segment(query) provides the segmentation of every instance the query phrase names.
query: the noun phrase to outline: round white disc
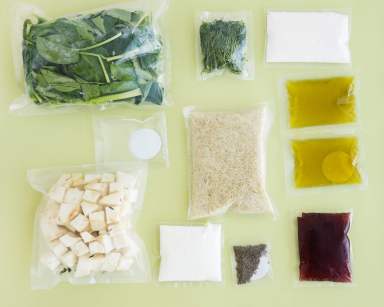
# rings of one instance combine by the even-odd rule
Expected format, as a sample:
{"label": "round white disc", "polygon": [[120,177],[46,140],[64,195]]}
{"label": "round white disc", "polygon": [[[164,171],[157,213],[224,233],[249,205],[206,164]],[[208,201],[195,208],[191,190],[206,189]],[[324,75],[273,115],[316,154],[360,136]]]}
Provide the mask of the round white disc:
{"label": "round white disc", "polygon": [[144,129],[139,129],[135,131],[130,135],[129,142],[129,149],[132,154],[137,158],[143,160],[148,160],[154,158],[159,152],[161,148],[161,138],[159,134],[155,130],[147,128],[142,128]]}

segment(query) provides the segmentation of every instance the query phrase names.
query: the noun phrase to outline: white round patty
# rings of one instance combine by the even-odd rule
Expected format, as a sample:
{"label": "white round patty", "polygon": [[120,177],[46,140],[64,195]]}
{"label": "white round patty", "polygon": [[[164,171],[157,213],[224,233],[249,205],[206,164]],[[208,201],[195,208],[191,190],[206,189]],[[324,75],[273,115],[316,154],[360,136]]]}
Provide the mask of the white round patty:
{"label": "white round patty", "polygon": [[153,158],[159,153],[162,144],[161,139],[159,133],[152,129],[146,128],[142,128],[144,129],[139,129],[135,131],[130,135],[129,140],[129,149],[132,154],[137,158],[143,160],[148,160]]}

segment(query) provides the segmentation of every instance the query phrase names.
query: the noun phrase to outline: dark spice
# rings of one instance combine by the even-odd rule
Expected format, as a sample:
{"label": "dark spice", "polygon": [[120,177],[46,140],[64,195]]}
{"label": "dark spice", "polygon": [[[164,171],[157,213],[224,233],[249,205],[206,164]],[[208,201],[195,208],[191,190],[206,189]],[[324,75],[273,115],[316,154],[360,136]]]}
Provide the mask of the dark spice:
{"label": "dark spice", "polygon": [[234,251],[236,264],[237,282],[239,284],[244,284],[249,282],[254,274],[257,270],[260,262],[260,258],[267,253],[267,246],[264,244],[258,244],[260,245],[237,246],[233,247]]}
{"label": "dark spice", "polygon": [[211,22],[203,22],[200,28],[200,38],[203,66],[203,71],[208,73],[216,70],[227,69],[233,73],[238,74],[242,72],[245,62],[246,34],[246,27],[244,21],[230,21],[216,20]]}

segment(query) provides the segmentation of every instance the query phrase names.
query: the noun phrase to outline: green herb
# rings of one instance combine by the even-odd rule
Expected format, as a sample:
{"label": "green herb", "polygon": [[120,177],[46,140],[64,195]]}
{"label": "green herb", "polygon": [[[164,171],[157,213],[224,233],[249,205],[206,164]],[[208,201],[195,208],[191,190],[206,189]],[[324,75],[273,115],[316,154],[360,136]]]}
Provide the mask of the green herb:
{"label": "green herb", "polygon": [[217,70],[227,69],[233,73],[238,74],[242,72],[245,63],[246,33],[246,28],[244,22],[240,21],[230,21],[217,20],[210,22],[203,22],[200,28],[200,38],[203,66],[203,71],[207,73]]}
{"label": "green herb", "polygon": [[164,89],[159,80],[159,76],[162,72],[161,60],[162,54],[162,43],[155,31],[150,16],[141,11],[129,11],[121,9],[110,9],[87,15],[80,15],[69,18],[62,18],[52,21],[48,21],[38,18],[38,22],[34,25],[29,19],[24,22],[23,57],[26,83],[29,95],[36,104],[102,104],[123,101],[127,101],[137,104],[146,101],[156,104],[162,104]]}

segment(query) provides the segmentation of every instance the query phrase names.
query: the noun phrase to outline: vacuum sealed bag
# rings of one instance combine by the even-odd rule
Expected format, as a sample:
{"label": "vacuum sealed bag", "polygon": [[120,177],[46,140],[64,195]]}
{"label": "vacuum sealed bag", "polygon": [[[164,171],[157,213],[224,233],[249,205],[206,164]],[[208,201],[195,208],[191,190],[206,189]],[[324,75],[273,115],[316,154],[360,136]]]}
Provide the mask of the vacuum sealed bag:
{"label": "vacuum sealed bag", "polygon": [[[30,6],[16,6],[16,17],[14,50],[15,62],[23,62],[16,66],[16,70],[23,67],[26,94],[15,101],[11,106],[11,110],[23,113],[44,113],[44,110],[49,110],[91,105],[104,106],[126,103],[139,105],[145,102],[150,104],[161,105],[165,103],[165,48],[159,25],[159,19],[166,7],[167,0],[150,0],[132,2],[54,19],[48,19],[36,14],[37,9]],[[17,75],[22,75],[17,71]]]}
{"label": "vacuum sealed bag", "polygon": [[252,56],[250,40],[252,28],[250,25],[251,21],[251,14],[247,12],[202,12],[198,17],[198,40],[197,45],[199,50],[197,50],[199,67],[198,76],[203,80],[226,73],[230,73],[243,79],[250,80],[254,78],[254,65]]}
{"label": "vacuum sealed bag", "polygon": [[144,244],[135,232],[134,223],[136,214],[142,206],[146,182],[147,170],[146,164],[136,163],[129,164],[87,165],[70,167],[34,170],[28,171],[28,180],[32,187],[43,195],[41,203],[37,210],[35,219],[33,264],[31,270],[31,280],[32,288],[37,289],[51,288],[62,282],[68,282],[74,284],[145,282],[150,280],[150,269]]}
{"label": "vacuum sealed bag", "polygon": [[190,158],[190,195],[189,218],[194,219],[223,214],[229,209],[239,213],[257,214],[264,213],[274,213],[266,188],[266,144],[269,128],[271,124],[271,115],[266,105],[261,104],[250,109],[239,111],[201,111],[190,108],[186,108],[184,112],[188,131]]}

